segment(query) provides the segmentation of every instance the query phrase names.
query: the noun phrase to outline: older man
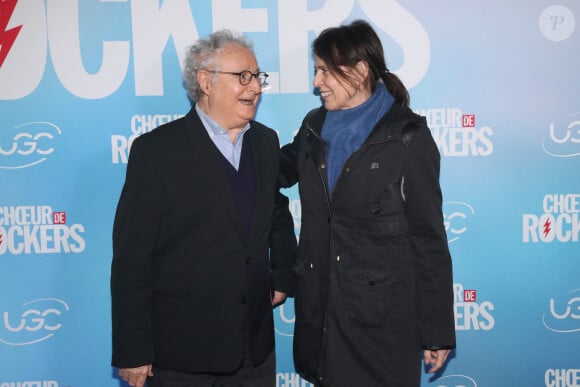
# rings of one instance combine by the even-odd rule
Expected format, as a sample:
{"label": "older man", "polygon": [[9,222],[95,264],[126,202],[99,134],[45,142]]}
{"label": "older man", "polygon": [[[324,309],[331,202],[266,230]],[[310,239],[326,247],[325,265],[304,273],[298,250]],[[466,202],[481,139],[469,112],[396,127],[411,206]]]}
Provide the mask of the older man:
{"label": "older man", "polygon": [[147,386],[267,387],[276,386],[272,306],[283,302],[293,283],[292,269],[296,242],[287,199],[278,192],[279,144],[275,132],[253,120],[267,74],[260,71],[250,44],[224,29],[198,41],[190,50],[185,64],[184,77],[189,96],[196,104],[186,116],[140,137],[133,144],[127,169],[126,179],[116,213],[113,234],[113,255],[111,279],[113,336],[112,364],[119,369],[120,376],[132,386]]}

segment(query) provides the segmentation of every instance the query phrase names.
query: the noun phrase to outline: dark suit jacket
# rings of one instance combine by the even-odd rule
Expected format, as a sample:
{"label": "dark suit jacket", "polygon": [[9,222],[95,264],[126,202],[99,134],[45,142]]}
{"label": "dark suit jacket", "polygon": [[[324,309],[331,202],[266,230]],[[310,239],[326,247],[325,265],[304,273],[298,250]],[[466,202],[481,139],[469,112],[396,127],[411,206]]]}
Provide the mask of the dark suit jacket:
{"label": "dark suit jacket", "polygon": [[111,274],[113,351],[112,365],[121,369],[153,363],[156,367],[191,372],[231,372],[239,367],[243,357],[246,336],[253,361],[259,364],[274,348],[273,318],[270,297],[272,288],[290,293],[293,285],[292,268],[296,241],[287,199],[279,193],[276,186],[279,170],[279,144],[275,132],[256,122],[251,121],[251,128],[245,133],[244,146],[251,146],[256,177],[256,199],[252,225],[247,236],[224,169],[222,156],[210,139],[196,112],[193,108],[185,117],[160,127],[136,139],[131,150],[125,182],[116,213],[113,234],[113,257]]}

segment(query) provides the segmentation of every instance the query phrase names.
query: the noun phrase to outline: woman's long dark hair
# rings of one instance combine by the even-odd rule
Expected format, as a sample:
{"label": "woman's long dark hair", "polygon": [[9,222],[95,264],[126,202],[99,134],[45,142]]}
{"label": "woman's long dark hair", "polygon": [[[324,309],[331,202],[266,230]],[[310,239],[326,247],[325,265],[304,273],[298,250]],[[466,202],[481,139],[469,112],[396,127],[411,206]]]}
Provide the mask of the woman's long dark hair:
{"label": "woman's long dark hair", "polygon": [[356,20],[349,24],[325,29],[312,43],[313,53],[324,62],[330,72],[347,82],[352,82],[341,66],[352,68],[360,61],[367,62],[370,74],[368,79],[370,87],[373,91],[377,83],[381,79],[397,103],[404,106],[408,106],[410,101],[409,93],[400,79],[388,70],[385,60],[383,46],[378,36],[374,30],[366,21]]}

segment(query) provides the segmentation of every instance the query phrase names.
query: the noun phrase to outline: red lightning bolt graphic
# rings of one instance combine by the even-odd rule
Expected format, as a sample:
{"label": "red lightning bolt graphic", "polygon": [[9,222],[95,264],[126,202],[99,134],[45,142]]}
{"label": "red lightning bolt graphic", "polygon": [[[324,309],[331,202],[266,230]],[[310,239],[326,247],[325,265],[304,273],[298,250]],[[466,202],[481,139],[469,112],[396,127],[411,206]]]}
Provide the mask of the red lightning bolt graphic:
{"label": "red lightning bolt graphic", "polygon": [[0,234],[0,245],[1,245],[3,241],[2,242],[3,235]]}
{"label": "red lightning bolt graphic", "polygon": [[22,25],[16,27],[9,30],[7,30],[8,23],[11,17],[18,0],[0,0],[0,67],[1,67],[9,52],[19,32],[22,27]]}
{"label": "red lightning bolt graphic", "polygon": [[544,224],[544,235],[546,236],[550,233],[551,229],[551,224],[549,220],[546,220]]}

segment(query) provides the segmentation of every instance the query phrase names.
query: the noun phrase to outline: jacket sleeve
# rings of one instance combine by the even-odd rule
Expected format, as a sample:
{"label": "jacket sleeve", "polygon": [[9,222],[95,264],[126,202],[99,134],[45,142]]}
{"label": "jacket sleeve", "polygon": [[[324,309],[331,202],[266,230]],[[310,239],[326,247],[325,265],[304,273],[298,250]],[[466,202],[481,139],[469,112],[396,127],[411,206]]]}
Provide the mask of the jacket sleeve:
{"label": "jacket sleeve", "polygon": [[429,130],[425,125],[420,125],[415,132],[407,150],[404,177],[404,191],[410,236],[413,247],[417,300],[418,323],[420,331],[421,345],[426,349],[449,349],[455,347],[455,337],[453,299],[452,266],[442,214],[442,195],[439,182],[440,162],[440,155]]}
{"label": "jacket sleeve", "polygon": [[293,296],[294,292],[295,279],[293,270],[297,244],[294,227],[293,219],[290,213],[288,204],[289,204],[288,198],[277,191],[276,195],[273,222],[269,240],[270,246],[270,256],[274,290],[280,291],[285,293],[289,296]]}
{"label": "jacket sleeve", "polygon": [[154,155],[143,147],[142,138],[137,138],[132,147],[128,163],[125,181],[115,215],[113,230],[113,255],[110,280],[112,303],[112,365],[119,368],[129,368],[153,363],[153,350],[151,320],[150,321],[153,268],[153,258],[160,220],[161,205],[160,180],[155,171]]}
{"label": "jacket sleeve", "polygon": [[[295,279],[293,269],[297,244],[293,219],[289,209],[289,201],[287,197],[280,192],[279,181],[275,194],[273,219],[269,237],[270,259],[272,274],[273,289],[277,291],[284,292],[288,296],[292,296],[294,292]],[[277,153],[276,161],[280,160],[281,156],[279,142],[277,137],[274,133],[275,141],[274,147]],[[274,164],[280,168],[280,163]]]}

